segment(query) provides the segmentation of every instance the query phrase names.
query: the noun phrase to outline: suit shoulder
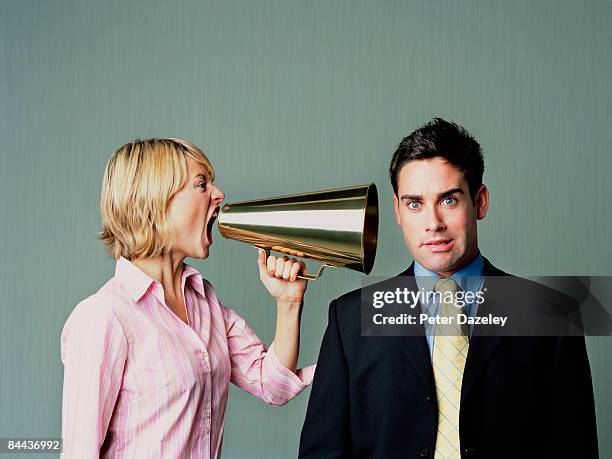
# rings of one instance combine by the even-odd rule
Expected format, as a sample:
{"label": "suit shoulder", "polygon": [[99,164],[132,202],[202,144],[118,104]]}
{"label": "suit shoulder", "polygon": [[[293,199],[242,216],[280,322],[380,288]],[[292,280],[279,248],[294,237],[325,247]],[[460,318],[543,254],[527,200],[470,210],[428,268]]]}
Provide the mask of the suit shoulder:
{"label": "suit shoulder", "polygon": [[334,300],[338,308],[342,308],[360,301],[361,293],[363,288],[358,288],[343,294],[335,299]]}
{"label": "suit shoulder", "polygon": [[385,278],[379,281],[350,291],[336,298],[332,303],[336,304],[335,309],[339,317],[347,314],[351,315],[356,315],[358,320],[360,320],[360,308],[363,301],[370,303],[372,296],[372,292],[377,291],[391,291],[401,285],[405,285],[405,278],[402,276],[393,276],[395,277]]}
{"label": "suit shoulder", "polygon": [[531,299],[544,301],[563,304],[570,304],[575,302],[576,300],[569,295],[553,287],[534,279],[527,278],[511,275],[507,275],[508,282],[519,292],[526,298]]}
{"label": "suit shoulder", "polygon": [[492,264],[485,256],[484,259],[484,275],[486,278],[493,279],[497,277],[501,277],[505,278],[503,281],[519,290],[524,294],[528,294],[541,299],[547,299],[559,301],[572,301],[571,297],[556,289],[534,280],[509,273]]}

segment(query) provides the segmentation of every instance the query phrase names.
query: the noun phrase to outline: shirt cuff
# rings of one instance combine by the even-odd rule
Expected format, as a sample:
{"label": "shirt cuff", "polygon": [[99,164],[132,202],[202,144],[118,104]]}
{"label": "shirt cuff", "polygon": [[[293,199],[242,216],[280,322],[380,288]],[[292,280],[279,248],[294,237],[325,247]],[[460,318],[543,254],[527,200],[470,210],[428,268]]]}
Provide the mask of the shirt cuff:
{"label": "shirt cuff", "polygon": [[274,343],[272,343],[269,348],[263,361],[263,384],[266,391],[266,399],[270,404],[277,405],[283,405],[301,393],[313,380],[316,365],[311,365],[293,372],[283,365],[279,359],[274,349]]}

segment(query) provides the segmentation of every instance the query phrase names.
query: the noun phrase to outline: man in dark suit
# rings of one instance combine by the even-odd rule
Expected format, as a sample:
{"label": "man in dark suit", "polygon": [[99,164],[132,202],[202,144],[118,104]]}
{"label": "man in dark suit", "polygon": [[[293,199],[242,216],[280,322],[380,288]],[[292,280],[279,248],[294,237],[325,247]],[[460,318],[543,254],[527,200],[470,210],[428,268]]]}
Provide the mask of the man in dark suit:
{"label": "man in dark suit", "polygon": [[[356,290],[330,302],[329,323],[324,336],[300,442],[299,458],[375,458],[384,459],[422,457],[439,458],[598,458],[593,391],[584,337],[568,335],[568,315],[560,314],[561,320],[548,321],[557,335],[520,332],[488,333],[483,325],[458,325],[454,333],[442,332],[441,326],[421,325],[422,333],[415,336],[374,336],[362,327],[364,290]],[[474,138],[458,125],[437,118],[404,138],[394,155],[389,169],[394,191],[394,213],[414,262],[405,272],[388,281],[412,291],[458,292],[478,292],[489,287],[483,303],[475,301],[458,308],[440,301],[421,300],[412,314],[426,313],[428,317],[455,314],[470,318],[507,313],[517,322],[533,324],[533,318],[552,317],[548,312],[577,306],[559,292],[527,280],[508,276],[479,254],[476,222],[486,217],[489,201],[488,189],[482,182],[484,166],[481,150]],[[495,279],[511,279],[499,284]]]}

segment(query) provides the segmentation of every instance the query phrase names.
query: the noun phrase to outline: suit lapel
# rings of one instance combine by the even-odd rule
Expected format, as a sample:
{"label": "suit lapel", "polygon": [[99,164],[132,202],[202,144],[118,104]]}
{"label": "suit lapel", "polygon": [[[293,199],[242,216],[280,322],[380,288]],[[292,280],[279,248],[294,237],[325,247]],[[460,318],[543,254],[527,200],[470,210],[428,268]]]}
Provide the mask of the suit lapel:
{"label": "suit lapel", "polygon": [[[482,326],[475,325],[471,339],[462,384],[461,400],[463,400],[485,365],[496,352],[503,340],[502,336],[486,336]],[[398,347],[403,350],[419,375],[425,386],[429,388],[435,387],[435,383],[429,348],[423,331],[420,336],[402,337],[395,337]],[[478,317],[501,309],[501,303],[495,298],[503,298],[503,292],[488,291],[484,301],[478,309]],[[487,276],[503,276],[508,274],[493,266],[488,259],[484,257],[483,275],[486,281]],[[405,276],[409,289],[418,290],[414,276],[414,262],[408,269],[397,276]]]}
{"label": "suit lapel", "polygon": [[428,345],[425,336],[411,336],[402,338],[403,344],[402,348],[407,354],[410,361],[419,375],[426,388],[435,388],[433,370]]}
{"label": "suit lapel", "polygon": [[[462,402],[485,365],[492,357],[499,347],[502,342],[503,336],[487,336],[483,330],[483,326],[475,325],[471,339],[463,377],[461,395]],[[485,301],[479,306],[477,315],[480,316],[491,313],[495,315],[498,310],[502,307],[497,298],[503,298],[503,292],[496,292],[489,287],[485,296]],[[494,266],[484,257],[484,263],[483,274],[485,278],[483,289],[487,284],[487,277],[493,276],[508,275]]]}
{"label": "suit lapel", "polygon": [[[407,356],[409,360],[417,372],[423,383],[426,387],[430,389],[435,387],[433,372],[431,361],[429,348],[425,336],[424,328],[423,332],[417,336],[398,336],[394,338],[397,342],[396,344]],[[410,290],[418,290],[414,276],[414,262],[407,270],[397,275],[406,278],[407,286]]]}

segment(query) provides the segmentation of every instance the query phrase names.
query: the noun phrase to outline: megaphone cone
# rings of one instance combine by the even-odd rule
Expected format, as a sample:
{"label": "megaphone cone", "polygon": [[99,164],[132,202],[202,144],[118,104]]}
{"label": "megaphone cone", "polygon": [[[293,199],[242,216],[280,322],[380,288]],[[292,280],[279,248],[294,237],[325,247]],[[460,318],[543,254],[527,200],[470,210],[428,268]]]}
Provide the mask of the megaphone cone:
{"label": "megaphone cone", "polygon": [[323,264],[316,275],[303,274],[298,277],[312,280],[318,278],[325,267],[343,267],[368,274],[373,266],[376,252],[378,228],[378,199],[376,185],[372,183],[366,185],[225,204],[218,216],[218,228],[223,237],[248,243],[263,249],[268,253],[271,249],[286,254],[319,261]]}

